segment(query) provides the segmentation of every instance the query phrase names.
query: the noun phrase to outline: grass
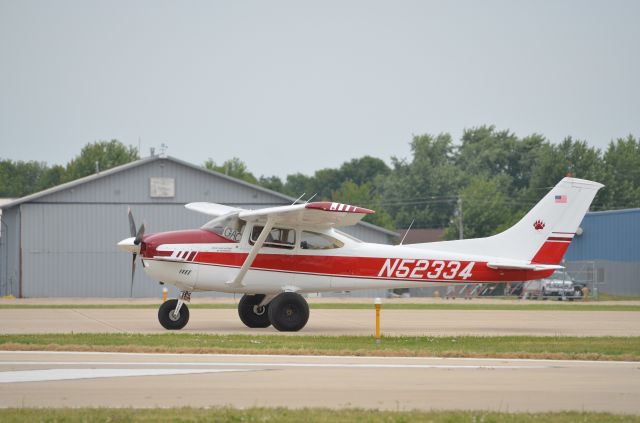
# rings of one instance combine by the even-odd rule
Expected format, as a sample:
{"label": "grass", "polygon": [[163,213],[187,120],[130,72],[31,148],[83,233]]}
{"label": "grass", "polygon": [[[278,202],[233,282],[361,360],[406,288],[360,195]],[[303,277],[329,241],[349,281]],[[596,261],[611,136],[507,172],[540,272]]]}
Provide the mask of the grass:
{"label": "grass", "polygon": [[[605,304],[574,302],[562,302],[556,301],[534,302],[529,301],[515,304],[482,304],[462,301],[456,302],[430,304],[418,303],[399,303],[383,304],[383,309],[388,310],[469,310],[542,311],[625,311],[640,312],[640,305],[617,304]],[[0,309],[157,309],[160,304],[128,304],[124,303],[88,304],[6,304],[0,304]],[[373,304],[353,303],[310,303],[310,309],[373,309]],[[236,309],[238,305],[233,303],[211,304],[194,302],[188,305],[192,309]]]}
{"label": "grass", "polygon": [[221,335],[178,333],[148,334],[129,334],[115,333],[101,334],[80,333],[76,334],[34,334],[0,335],[0,350],[45,350],[135,352],[192,353],[235,353],[258,354],[386,356],[492,357],[497,358],[529,358],[640,361],[640,337],[557,337],[505,336],[494,337],[470,336],[415,337],[408,336],[384,337],[379,345],[371,336],[303,336],[267,335]]}
{"label": "grass", "polygon": [[640,422],[640,416],[617,415],[606,413],[584,412],[511,413],[483,411],[386,411],[355,409],[335,410],[323,408],[309,408],[296,410],[283,408],[258,408],[238,409],[225,407],[208,409],[198,408],[144,409],[85,408],[73,409],[57,409],[17,408],[0,410],[0,421],[7,423],[44,421],[49,422],[94,422],[98,423],[139,422],[255,422],[267,423],[271,422],[284,423],[313,422],[329,423],[340,422],[401,423],[410,422],[441,422],[454,423],[461,422],[510,423],[543,421],[547,423],[600,422]]}

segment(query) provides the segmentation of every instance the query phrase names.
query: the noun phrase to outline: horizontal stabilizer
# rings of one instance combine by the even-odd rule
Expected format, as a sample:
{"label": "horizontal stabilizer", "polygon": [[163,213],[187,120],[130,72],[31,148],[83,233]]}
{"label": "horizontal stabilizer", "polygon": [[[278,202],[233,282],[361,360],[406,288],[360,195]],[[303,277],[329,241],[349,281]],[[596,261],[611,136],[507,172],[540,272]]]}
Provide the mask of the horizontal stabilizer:
{"label": "horizontal stabilizer", "polygon": [[537,271],[562,269],[565,267],[558,265],[537,264],[517,263],[519,262],[500,261],[495,261],[493,262],[488,262],[487,265],[489,268],[496,269],[504,269],[527,270]]}

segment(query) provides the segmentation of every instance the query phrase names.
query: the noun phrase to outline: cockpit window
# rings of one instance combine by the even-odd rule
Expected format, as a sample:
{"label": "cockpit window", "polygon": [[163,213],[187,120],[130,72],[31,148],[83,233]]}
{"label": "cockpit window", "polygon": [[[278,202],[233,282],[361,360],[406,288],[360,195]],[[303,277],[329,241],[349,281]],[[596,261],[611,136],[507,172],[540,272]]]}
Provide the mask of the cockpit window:
{"label": "cockpit window", "polygon": [[300,247],[301,249],[320,250],[333,249],[340,248],[344,246],[343,242],[336,239],[327,235],[319,233],[307,231],[302,231]]}
{"label": "cockpit window", "polygon": [[[293,249],[296,241],[295,229],[279,228],[273,228],[268,235],[263,246],[275,248],[280,248]],[[254,245],[263,230],[263,226],[254,226],[251,235],[250,244]]]}
{"label": "cockpit window", "polygon": [[244,228],[245,228],[246,222],[238,218],[236,214],[219,217],[209,222],[201,228],[215,233],[233,242],[240,242]]}

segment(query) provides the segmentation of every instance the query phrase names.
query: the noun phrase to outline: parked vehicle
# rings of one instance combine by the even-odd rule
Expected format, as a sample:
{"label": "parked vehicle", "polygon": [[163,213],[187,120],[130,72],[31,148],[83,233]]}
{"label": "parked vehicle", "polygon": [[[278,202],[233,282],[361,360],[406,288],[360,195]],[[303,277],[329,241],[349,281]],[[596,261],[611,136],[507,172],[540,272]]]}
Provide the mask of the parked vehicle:
{"label": "parked vehicle", "polygon": [[570,278],[564,271],[560,273],[556,272],[551,277],[544,279],[529,281],[524,283],[522,291],[522,297],[530,299],[541,299],[556,298],[559,300],[572,300],[582,298],[582,290],[584,284],[577,283]]}

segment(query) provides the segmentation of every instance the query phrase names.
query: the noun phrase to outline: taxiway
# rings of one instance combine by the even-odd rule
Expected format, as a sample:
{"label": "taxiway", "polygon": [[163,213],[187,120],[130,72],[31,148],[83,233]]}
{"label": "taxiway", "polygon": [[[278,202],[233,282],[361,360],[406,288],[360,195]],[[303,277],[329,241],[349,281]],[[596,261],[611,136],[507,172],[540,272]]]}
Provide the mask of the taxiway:
{"label": "taxiway", "polygon": [[263,406],[350,408],[357,407],[396,410],[464,409],[514,411],[585,410],[640,414],[640,369],[637,363],[572,361],[480,359],[372,357],[323,357],[299,356],[150,354],[40,352],[0,352],[0,407],[118,407],[229,406],[240,407]]}

